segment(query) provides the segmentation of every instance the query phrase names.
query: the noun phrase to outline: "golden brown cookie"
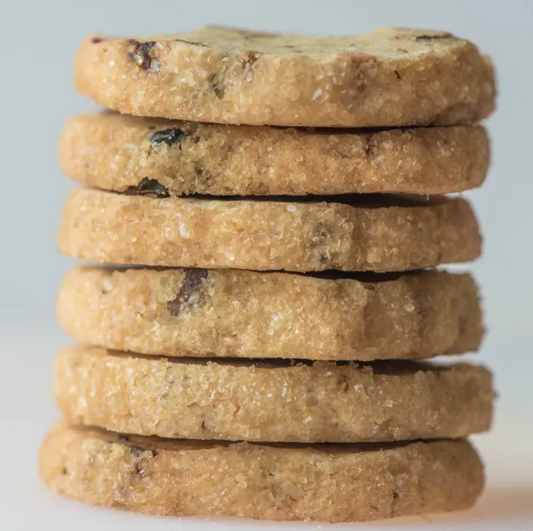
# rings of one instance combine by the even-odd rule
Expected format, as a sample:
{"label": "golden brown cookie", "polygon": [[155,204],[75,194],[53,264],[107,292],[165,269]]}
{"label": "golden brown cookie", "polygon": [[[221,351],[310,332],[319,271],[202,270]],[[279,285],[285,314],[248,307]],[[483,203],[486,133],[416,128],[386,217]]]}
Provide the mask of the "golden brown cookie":
{"label": "golden brown cookie", "polygon": [[466,126],[402,129],[366,132],[358,131],[321,131],[208,124],[137,118],[110,113],[80,115],[68,121],[62,134],[59,149],[59,159],[64,172],[72,179],[104,190],[124,192],[133,189],[149,192],[158,187],[172,196],[196,194],[220,195],[287,195],[363,193],[386,192],[426,195],[458,192],[479,186],[485,178],[489,160],[489,142],[485,129],[480,126]]}
{"label": "golden brown cookie", "polygon": [[221,27],[208,27],[186,33],[131,39],[118,39],[95,35],[87,37],[80,46],[75,63],[75,80],[78,90],[105,107],[127,114],[207,122],[256,125],[368,127],[473,123],[486,117],[493,111],[495,103],[495,82],[492,64],[473,44],[444,32],[406,29],[383,29],[359,36],[310,37],[253,32]]}
{"label": "golden brown cookie", "polygon": [[252,362],[247,360],[202,361],[190,358],[173,360],[120,353],[89,347],[62,349],[56,360],[54,389],[57,404],[68,424],[94,426],[121,433],[189,439],[279,442],[336,443],[380,442],[440,438],[457,438],[488,430],[491,422],[493,394],[490,371],[478,366],[459,364],[449,366],[415,362],[337,365],[332,362],[316,362],[312,365],[277,361]]}
{"label": "golden brown cookie", "polygon": [[317,359],[328,360],[357,360],[427,358],[442,354],[454,354],[478,350],[483,334],[482,318],[476,285],[470,275],[429,272],[400,275],[357,275],[353,278],[333,278],[281,273],[264,273],[236,270],[175,269],[171,270],[119,269],[96,267],[76,267],[66,275],[59,294],[57,312],[65,332],[81,343],[146,354],[171,356]]}
{"label": "golden brown cookie", "polygon": [[[83,188],[72,192],[66,201],[59,233],[59,247],[65,254],[89,261],[138,265],[302,271],[318,271],[332,269],[351,271],[397,271],[430,267],[443,263],[462,262],[476,258],[481,252],[481,238],[476,220],[469,203],[462,199],[435,198],[431,201],[403,199],[393,199],[394,206],[381,207],[367,202],[377,199],[367,196],[336,197],[337,201],[363,201],[364,207],[337,202],[242,200],[217,200],[190,198],[156,198],[118,194]],[[378,196],[381,206],[388,199]]]}
{"label": "golden brown cookie", "polygon": [[98,430],[69,428],[60,422],[49,432],[42,445],[39,458],[40,475],[46,485],[56,492],[92,504],[159,515],[214,516],[231,516],[270,520],[311,520],[335,522],[363,521],[435,512],[462,510],[472,506],[481,492],[484,482],[483,466],[474,448],[465,440],[447,440],[376,445],[260,445],[252,443],[234,443],[186,441],[118,435]]}

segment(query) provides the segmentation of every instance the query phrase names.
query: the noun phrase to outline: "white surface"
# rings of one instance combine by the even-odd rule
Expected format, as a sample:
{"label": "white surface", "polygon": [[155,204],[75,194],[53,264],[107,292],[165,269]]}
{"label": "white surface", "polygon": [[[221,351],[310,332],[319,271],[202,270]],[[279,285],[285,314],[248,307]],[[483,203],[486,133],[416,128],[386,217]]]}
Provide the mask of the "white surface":
{"label": "white surface", "polygon": [[[36,458],[39,442],[47,429],[57,417],[51,397],[52,358],[57,348],[69,343],[59,332],[46,329],[0,328],[0,351],[3,355],[0,409],[2,472],[0,476],[0,531],[58,531],[63,530],[92,531],[100,529],[115,531],[133,531],[149,529],[153,531],[256,530],[276,530],[353,529],[354,525],[329,526],[325,524],[297,523],[285,524],[232,519],[168,518],[149,517],[89,506],[53,495],[39,481],[36,470]],[[509,390],[498,402],[496,425],[492,433],[473,438],[486,464],[488,482],[485,494],[475,509],[454,515],[431,515],[427,517],[356,525],[357,529],[383,530],[424,526],[437,530],[533,529],[533,416],[531,410],[533,396],[530,383],[533,363],[523,365],[520,370],[507,362],[508,353],[526,348],[528,343],[515,340],[493,338],[486,343],[485,355],[495,360],[492,365],[498,375],[497,386]]]}

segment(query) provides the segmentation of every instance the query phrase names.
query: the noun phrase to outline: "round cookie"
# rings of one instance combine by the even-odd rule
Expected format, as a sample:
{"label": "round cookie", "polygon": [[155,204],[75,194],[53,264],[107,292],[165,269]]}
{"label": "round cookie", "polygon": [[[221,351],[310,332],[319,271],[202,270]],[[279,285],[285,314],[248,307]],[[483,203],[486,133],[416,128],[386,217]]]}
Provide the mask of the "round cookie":
{"label": "round cookie", "polygon": [[427,358],[443,354],[456,354],[477,350],[483,336],[482,314],[476,285],[469,274],[451,274],[439,271],[405,274],[340,276],[336,275],[309,276],[281,273],[265,273],[237,270],[175,269],[170,270],[128,269],[83,266],[74,268],[66,276],[59,291],[57,315],[66,333],[80,343],[151,355],[213,357],[316,359],[327,360],[358,360]]}
{"label": "round cookie", "polygon": [[[464,262],[480,256],[481,238],[476,220],[469,203],[462,199],[435,198],[430,201],[368,196],[334,196],[337,202],[242,200],[216,200],[184,198],[156,198],[118,194],[83,188],[73,191],[68,197],[64,208],[59,235],[59,249],[67,255],[96,262],[178,267],[230,268],[260,270],[316,271],[332,269],[348,271],[399,271],[432,267],[443,263]],[[363,206],[354,206],[353,201],[363,201]]]}
{"label": "round cookie", "polygon": [[116,39],[98,35],[86,37],[79,48],[75,63],[75,80],[78,90],[102,105],[125,114],[231,124],[333,127],[378,127],[472,123],[487,117],[494,110],[496,89],[492,64],[472,43],[447,33],[427,30],[385,29],[358,36],[310,37],[253,32],[221,27],[207,27],[186,33],[134,39]]}
{"label": "round cookie", "polygon": [[427,195],[460,192],[480,185],[486,176],[489,159],[489,143],[487,134],[483,126],[464,126],[403,129],[376,131],[321,131],[209,124],[137,118],[110,113],[80,115],[68,121],[62,133],[59,148],[59,159],[63,170],[70,178],[100,189],[123,192],[134,189],[148,193],[158,188],[173,196],[196,194],[219,195],[320,195],[354,193],[405,193]]}
{"label": "round cookie", "polygon": [[92,504],[151,514],[185,516],[229,516],[271,520],[310,520],[334,522],[353,522],[465,509],[472,506],[481,493],[484,482],[483,466],[474,448],[465,440],[400,443],[389,445],[260,445],[252,443],[232,443],[190,441],[122,436],[105,431],[69,428],[60,422],[49,432],[42,445],[39,458],[40,475],[45,484],[55,492]]}
{"label": "round cookie", "polygon": [[457,438],[488,430],[491,424],[493,393],[489,371],[481,367],[465,364],[446,366],[409,362],[359,366],[355,364],[340,365],[330,362],[316,362],[310,365],[276,361],[255,362],[240,360],[203,361],[188,359],[172,360],[129,355],[91,347],[64,348],[56,358],[54,390],[57,404],[68,424],[92,426],[129,434],[189,439],[273,442],[332,443],[382,442],[439,438]]}

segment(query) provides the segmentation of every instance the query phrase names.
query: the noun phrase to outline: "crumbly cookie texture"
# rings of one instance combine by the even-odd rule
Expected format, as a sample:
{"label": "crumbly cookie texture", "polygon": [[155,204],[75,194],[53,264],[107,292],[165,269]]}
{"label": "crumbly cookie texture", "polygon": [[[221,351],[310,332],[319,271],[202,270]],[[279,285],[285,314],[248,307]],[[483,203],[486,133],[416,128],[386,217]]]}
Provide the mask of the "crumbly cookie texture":
{"label": "crumbly cookie texture", "polygon": [[259,270],[318,271],[332,269],[351,271],[398,271],[431,267],[444,263],[463,262],[476,258],[481,252],[481,238],[476,220],[470,205],[463,199],[406,200],[401,206],[378,207],[374,205],[358,206],[336,202],[304,202],[252,200],[213,200],[190,198],[172,198],[160,199],[111,193],[82,188],[73,191],[66,200],[59,235],[59,247],[66,255],[97,262],[162,266],[251,269]]}
{"label": "crumbly cookie texture", "polygon": [[191,359],[172,360],[129,355],[92,347],[64,348],[56,359],[54,388],[57,405],[69,424],[94,426],[122,433],[188,439],[309,443],[380,442],[440,438],[457,438],[488,430],[491,424],[493,395],[490,372],[482,367],[464,364],[446,366],[410,362],[367,365],[337,365],[332,362],[316,362],[310,365],[276,361],[266,362],[235,361],[202,361]]}
{"label": "crumbly cookie texture", "polygon": [[232,516],[271,520],[311,520],[335,522],[361,521],[465,509],[473,505],[482,490],[484,481],[483,466],[474,448],[465,440],[447,440],[379,445],[260,445],[252,443],[216,443],[123,436],[104,431],[70,428],[60,422],[49,432],[42,445],[39,458],[40,475],[46,485],[54,491],[92,504],[160,515],[213,516]]}
{"label": "crumbly cookie texture", "polygon": [[353,278],[325,278],[283,273],[264,273],[236,270],[175,269],[169,270],[121,269],[83,266],[74,268],[65,277],[59,294],[57,309],[58,317],[66,333],[81,343],[144,354],[172,356],[317,359],[326,360],[358,360],[427,358],[443,354],[457,354],[478,349],[483,335],[482,315],[476,285],[470,275],[430,272],[384,276],[389,280],[380,281],[381,275],[357,275]]}
{"label": "crumbly cookie texture", "polygon": [[68,121],[61,136],[59,148],[59,159],[63,170],[70,178],[100,189],[123,192],[135,189],[148,194],[160,190],[172,196],[195,194],[220,195],[289,195],[394,192],[429,195],[459,192],[481,185],[486,175],[489,159],[489,143],[487,134],[483,126],[466,126],[402,129],[366,132],[360,131],[318,131],[261,127],[235,126],[138,118],[110,113],[80,115]]}
{"label": "crumbly cookie texture", "polygon": [[495,82],[492,64],[472,43],[444,32],[408,29],[383,29],[364,35],[321,38],[261,33],[218,27],[207,27],[186,33],[131,39],[118,39],[95,35],[87,37],[79,48],[75,63],[75,80],[78,90],[105,107],[127,114],[207,122],[256,125],[369,127],[473,123],[488,116],[495,107]]}

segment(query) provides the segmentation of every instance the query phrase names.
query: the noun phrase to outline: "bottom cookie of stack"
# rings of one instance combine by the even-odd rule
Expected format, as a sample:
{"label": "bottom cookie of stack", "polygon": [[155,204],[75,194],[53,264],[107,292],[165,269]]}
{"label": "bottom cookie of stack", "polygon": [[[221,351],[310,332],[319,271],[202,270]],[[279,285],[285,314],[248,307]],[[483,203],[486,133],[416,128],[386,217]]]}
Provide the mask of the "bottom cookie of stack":
{"label": "bottom cookie of stack", "polygon": [[474,503],[483,488],[483,466],[473,447],[466,440],[444,440],[383,444],[303,445],[207,442],[164,439],[155,437],[124,436],[97,429],[69,427],[59,422],[50,432],[43,443],[40,455],[40,474],[46,484],[56,492],[94,504],[159,515],[233,516],[275,520],[313,520],[335,522],[360,521],[465,509]]}

